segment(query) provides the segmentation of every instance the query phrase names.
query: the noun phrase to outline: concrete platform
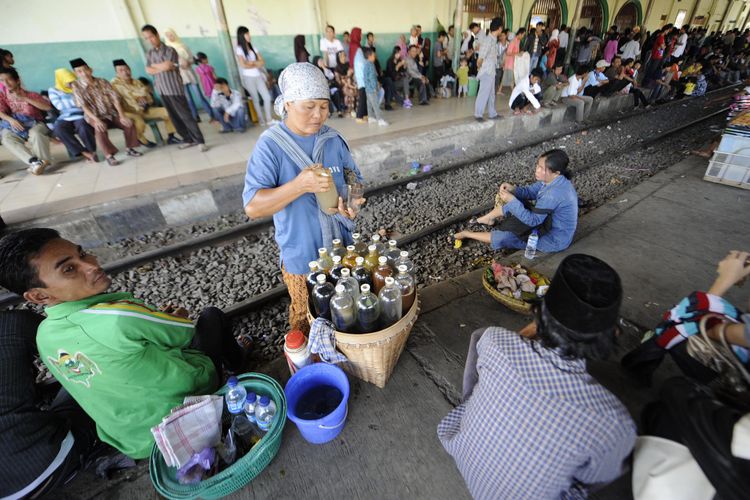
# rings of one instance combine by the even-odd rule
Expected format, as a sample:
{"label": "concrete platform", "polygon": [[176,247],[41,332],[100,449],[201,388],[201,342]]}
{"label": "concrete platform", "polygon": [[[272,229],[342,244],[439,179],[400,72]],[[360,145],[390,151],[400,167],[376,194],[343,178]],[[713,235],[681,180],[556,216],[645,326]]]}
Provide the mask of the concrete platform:
{"label": "concrete platform", "polygon": [[[438,441],[435,429],[441,418],[460,400],[463,367],[472,330],[494,324],[517,330],[529,320],[497,304],[481,288],[481,270],[425,288],[421,296],[423,310],[391,379],[384,390],[352,378],[352,396],[347,424],[339,438],[321,447],[305,443],[292,423],[286,425],[282,447],[277,457],[258,478],[230,498],[383,498],[456,499],[469,498],[460,475]],[[731,249],[750,249],[750,192],[702,181],[706,160],[691,156],[583,217],[574,245],[561,255],[541,255],[533,264],[550,275],[565,255],[582,251],[603,258],[621,274],[626,293],[621,315],[632,323],[652,327],[663,311],[692,290],[707,288],[715,277],[716,264]],[[617,355],[608,361],[589,364],[589,371],[624,402],[636,420],[644,404],[654,398],[654,389],[636,387],[619,366],[618,359],[640,341],[636,329],[624,328]],[[63,491],[68,499],[103,497],[114,499],[158,498],[150,484],[146,466],[142,465],[109,482],[82,477]],[[616,500],[631,498],[628,475],[591,495],[593,499]],[[738,307],[747,308],[748,290],[733,288],[726,297]],[[677,370],[667,361],[657,373],[655,386]],[[285,380],[283,364],[276,364],[273,372]]]}
{"label": "concrete platform", "polygon": [[[96,164],[69,161],[63,145],[54,144],[52,149],[57,165],[42,176],[33,176],[6,150],[0,146],[0,212],[7,223],[15,224],[33,221],[80,235],[86,243],[96,244],[170,226],[191,223],[241,209],[242,181],[248,158],[263,128],[255,126],[242,134],[220,134],[204,117],[201,127],[210,150],[203,154],[195,148],[180,150],[175,146],[165,146],[152,149],[141,148],[145,155],[131,159],[120,152],[121,165],[111,168],[104,162]],[[547,108],[532,116],[512,116],[507,104],[507,96],[500,96],[495,105],[504,118],[477,123],[473,118],[474,98],[433,99],[430,105],[384,112],[391,125],[383,128],[375,124],[358,124],[351,118],[330,118],[328,124],[340,131],[349,143],[356,161],[369,183],[376,184],[389,179],[393,172],[403,174],[409,161],[445,164],[474,158],[508,145],[507,139],[521,140],[533,136],[538,139],[540,130],[552,137],[554,131],[570,130],[574,125],[574,109],[563,105]],[[591,115],[602,117],[632,105],[632,96],[616,96],[597,100]],[[114,130],[109,133],[116,145],[124,152],[122,132]]]}

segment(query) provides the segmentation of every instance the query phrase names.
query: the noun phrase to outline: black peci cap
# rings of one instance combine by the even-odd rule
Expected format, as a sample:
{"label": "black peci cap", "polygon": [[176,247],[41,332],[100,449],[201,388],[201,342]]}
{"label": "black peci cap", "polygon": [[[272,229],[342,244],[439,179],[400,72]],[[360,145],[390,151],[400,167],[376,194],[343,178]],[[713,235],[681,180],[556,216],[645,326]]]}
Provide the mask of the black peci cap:
{"label": "black peci cap", "polygon": [[83,66],[87,66],[87,63],[81,58],[77,58],[75,59],[69,61],[69,62],[73,70],[74,69]]}
{"label": "black peci cap", "polygon": [[620,277],[613,268],[598,258],[583,254],[572,254],[565,258],[559,266],[552,280],[548,291],[544,298],[545,307],[558,322],[569,329],[584,334],[590,334],[605,331],[616,326],[622,298],[622,287]]}
{"label": "black peci cap", "polygon": [[112,61],[114,67],[121,66],[128,66],[124,59],[117,59]]}

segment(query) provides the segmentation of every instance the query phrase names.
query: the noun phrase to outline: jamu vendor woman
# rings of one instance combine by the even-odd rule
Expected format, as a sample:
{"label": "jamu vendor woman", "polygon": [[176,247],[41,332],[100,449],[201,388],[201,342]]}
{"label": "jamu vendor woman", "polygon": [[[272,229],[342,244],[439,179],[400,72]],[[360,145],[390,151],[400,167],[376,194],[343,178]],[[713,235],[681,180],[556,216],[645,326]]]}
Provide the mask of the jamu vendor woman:
{"label": "jamu vendor woman", "polygon": [[[278,83],[282,93],[275,103],[276,112],[283,117],[283,122],[267,130],[259,137],[248,163],[243,195],[244,210],[250,219],[273,216],[276,241],[280,248],[282,275],[291,299],[289,323],[292,329],[309,330],[306,314],[308,301],[305,274],[309,272],[308,262],[318,259],[318,248],[330,247],[333,239],[341,239],[346,246],[352,242],[351,233],[354,229],[354,212],[344,206],[347,190],[346,179],[362,182],[362,175],[353,160],[346,142],[338,132],[324,125],[329,115],[330,90],[326,78],[318,68],[308,63],[296,63],[288,66],[279,76]],[[326,193],[333,196],[333,203],[323,201]]]}
{"label": "jamu vendor woman", "polygon": [[576,191],[569,179],[568,165],[569,159],[565,151],[555,149],[543,153],[537,160],[535,172],[536,183],[523,187],[517,187],[507,183],[501,185],[498,196],[503,201],[490,212],[476,221],[482,224],[493,225],[497,219],[502,219],[497,229],[490,232],[463,231],[455,234],[457,240],[468,238],[490,244],[493,249],[498,250],[503,248],[516,249],[526,248],[527,239],[532,230],[537,230],[539,237],[537,249],[544,252],[558,252],[564,250],[571,244],[577,224],[578,212],[578,200]]}

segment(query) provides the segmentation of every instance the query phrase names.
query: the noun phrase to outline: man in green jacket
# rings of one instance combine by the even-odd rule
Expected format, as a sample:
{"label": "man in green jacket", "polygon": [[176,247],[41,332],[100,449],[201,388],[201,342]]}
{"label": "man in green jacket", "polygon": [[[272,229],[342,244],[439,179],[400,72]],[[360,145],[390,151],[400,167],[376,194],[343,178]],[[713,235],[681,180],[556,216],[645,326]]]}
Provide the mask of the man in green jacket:
{"label": "man in green jacket", "polygon": [[77,245],[64,239],[53,229],[36,228],[10,233],[0,240],[0,285],[24,297],[27,301],[44,306],[47,317],[38,328],[36,341],[40,357],[55,377],[95,422],[100,439],[135,459],[148,457],[154,442],[150,429],[188,396],[212,393],[219,387],[223,363],[233,371],[240,371],[244,354],[233,337],[228,321],[216,307],[203,310],[195,326],[184,309],[157,309],[135,298],[129,293],[106,293],[112,280],[99,265],[96,258]]}

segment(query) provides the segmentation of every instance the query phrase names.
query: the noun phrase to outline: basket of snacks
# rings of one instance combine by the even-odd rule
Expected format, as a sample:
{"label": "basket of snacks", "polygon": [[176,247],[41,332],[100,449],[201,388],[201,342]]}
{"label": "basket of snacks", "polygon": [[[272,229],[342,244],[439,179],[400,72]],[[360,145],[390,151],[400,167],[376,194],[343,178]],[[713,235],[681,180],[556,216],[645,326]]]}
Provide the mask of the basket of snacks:
{"label": "basket of snacks", "polygon": [[513,311],[527,315],[532,313],[533,305],[545,295],[550,283],[549,278],[531,268],[525,267],[515,262],[509,265],[504,265],[494,261],[491,266],[487,267],[482,276],[483,287],[493,298]]}

